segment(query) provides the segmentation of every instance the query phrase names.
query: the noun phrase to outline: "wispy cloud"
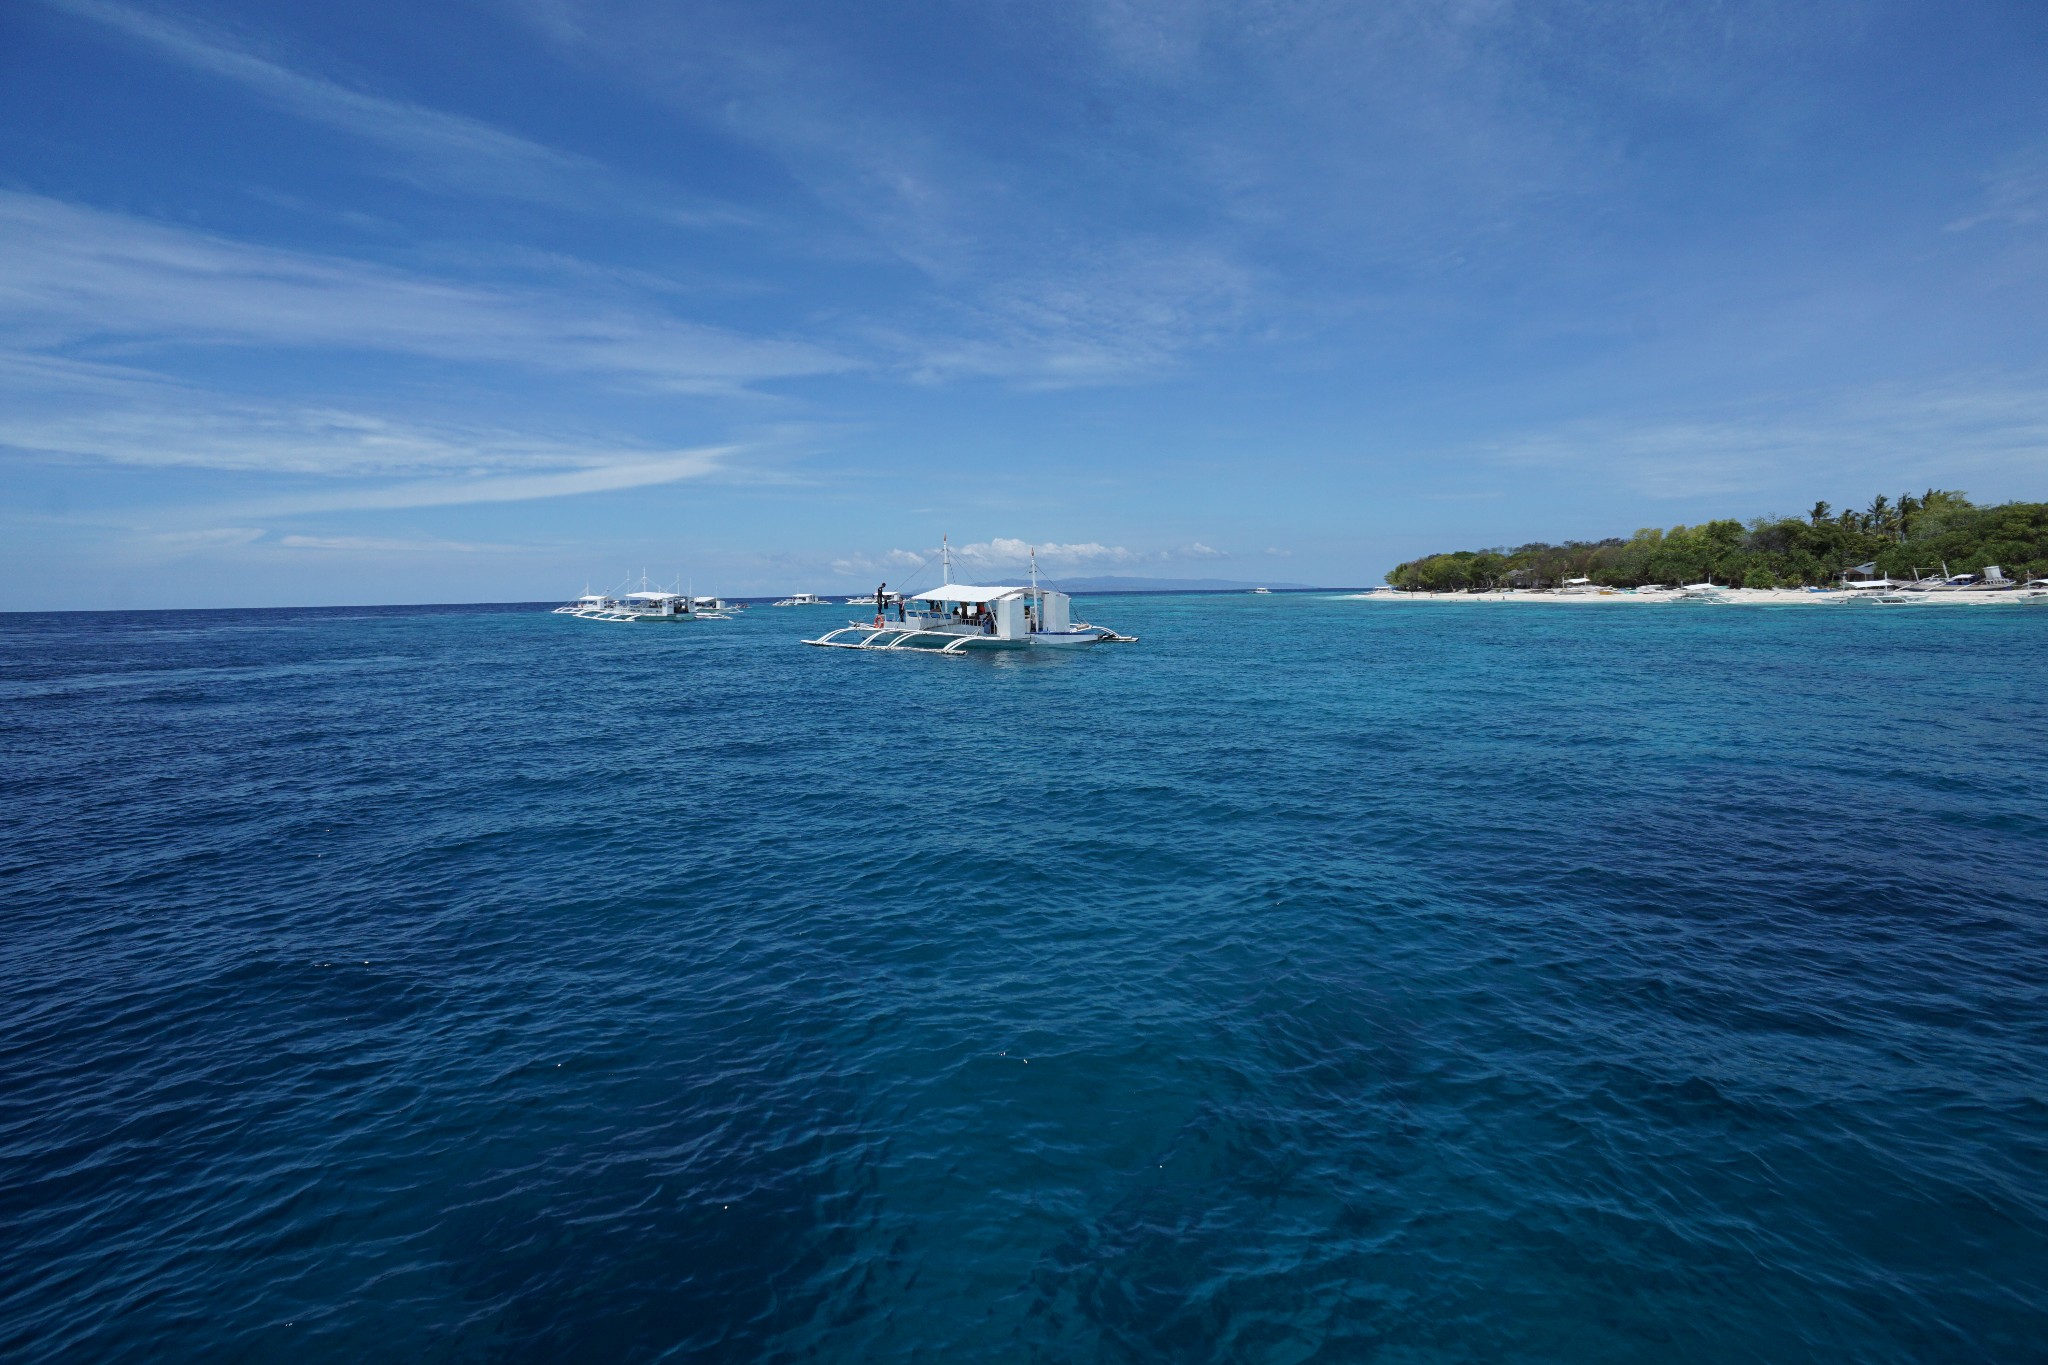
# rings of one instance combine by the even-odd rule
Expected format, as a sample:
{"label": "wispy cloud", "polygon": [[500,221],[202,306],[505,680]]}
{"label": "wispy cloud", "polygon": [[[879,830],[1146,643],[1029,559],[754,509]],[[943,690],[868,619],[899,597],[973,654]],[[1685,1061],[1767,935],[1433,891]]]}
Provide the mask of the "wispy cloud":
{"label": "wispy cloud", "polygon": [[744,221],[744,216],[721,204],[680,204],[672,192],[634,183],[602,163],[554,149],[472,118],[357,89],[290,66],[219,33],[147,9],[101,0],[42,0],[48,5],[99,25],[193,71],[225,80],[280,110],[379,147],[392,158],[378,168],[417,187],[436,192],[488,196],[610,211],[629,205],[683,223]]}
{"label": "wispy cloud", "polygon": [[1226,559],[1230,557],[1228,553],[1198,541],[1169,552],[1162,557],[1187,560],[1215,560]]}
{"label": "wispy cloud", "polygon": [[[1130,224],[1100,210],[1131,184],[1128,168],[1104,178],[1102,165],[1077,166],[1058,138],[1071,134],[1065,108],[1027,148],[997,154],[971,136],[956,111],[921,106],[898,73],[869,68],[852,53],[785,25],[763,23],[748,7],[709,5],[683,19],[663,7],[629,4],[565,18],[561,7],[542,0],[514,4],[548,39],[617,69],[643,93],[711,123],[768,158],[823,205],[836,251],[901,263],[924,282],[867,322],[862,334],[899,356],[902,369],[924,382],[987,377],[1040,388],[1132,382],[1173,370],[1191,354],[1240,335],[1255,313],[1263,281],[1236,244],[1236,224],[1219,222],[1190,195],[1173,214]],[[1079,98],[1064,80],[1049,99]]]}
{"label": "wispy cloud", "polygon": [[296,253],[150,223],[25,194],[0,192],[0,321],[35,350],[91,341],[363,349],[467,363],[509,362],[537,368],[591,372],[646,387],[692,392],[730,392],[759,381],[846,370],[851,362],[808,343],[760,339],[582,295],[457,284],[339,257]]}
{"label": "wispy cloud", "polygon": [[1993,175],[1987,177],[1983,199],[1978,210],[1946,225],[1948,232],[1960,232],[1995,223],[2016,227],[2030,227],[2048,223],[2048,143],[2043,143],[2007,160]]}
{"label": "wispy cloud", "polygon": [[148,533],[144,540],[145,546],[150,549],[171,554],[193,553],[246,545],[261,539],[265,534],[264,528],[234,527],[218,527],[201,529]]}
{"label": "wispy cloud", "polygon": [[382,510],[541,500],[653,486],[706,477],[718,471],[720,461],[732,453],[732,447],[710,447],[598,464],[591,467],[550,473],[493,475],[465,478],[423,479],[381,486],[339,488],[253,501],[238,510],[249,516],[290,516],[321,512]]}
{"label": "wispy cloud", "polygon": [[258,500],[241,509],[248,515],[526,501],[649,486],[727,473],[740,447],[728,444],[669,451],[586,435],[569,436],[459,422],[402,419],[366,412],[235,399],[126,367],[0,352],[0,448],[22,458],[257,474],[342,485]]}
{"label": "wispy cloud", "polygon": [[1920,386],[1892,385],[1825,394],[1803,394],[1680,416],[1589,421],[1496,443],[1483,451],[1500,464],[1558,471],[1627,485],[1646,497],[1674,499],[1735,493],[1766,494],[1796,478],[1801,490],[1821,481],[1873,487],[1926,483],[1950,485],[1974,475],[2010,482],[2020,475],[2035,483],[2048,465],[2048,382],[2014,379],[2007,385],[1961,382]]}
{"label": "wispy cloud", "polygon": [[523,546],[464,542],[435,539],[402,539],[348,536],[318,536],[290,534],[278,538],[276,544],[283,548],[350,553],[491,553],[518,552]]}
{"label": "wispy cloud", "polygon": [[538,500],[662,484],[726,473],[741,447],[728,444],[669,451],[588,436],[567,436],[449,421],[408,420],[364,412],[235,399],[126,367],[0,352],[0,450],[22,459],[261,474],[299,482],[312,478],[332,486],[246,502],[234,514],[253,516]]}

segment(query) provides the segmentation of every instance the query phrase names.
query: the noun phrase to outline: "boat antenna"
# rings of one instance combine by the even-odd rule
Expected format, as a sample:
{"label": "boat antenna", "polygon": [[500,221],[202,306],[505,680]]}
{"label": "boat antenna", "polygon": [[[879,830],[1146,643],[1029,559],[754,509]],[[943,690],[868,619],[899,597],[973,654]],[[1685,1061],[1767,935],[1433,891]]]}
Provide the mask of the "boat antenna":
{"label": "boat antenna", "polygon": [[942,586],[951,585],[949,536],[942,534]]}
{"label": "boat antenna", "polygon": [[1035,627],[1042,632],[1045,628],[1045,611],[1043,601],[1043,594],[1039,587],[1034,546],[1030,547],[1031,599],[1032,605],[1031,610],[1035,618]]}

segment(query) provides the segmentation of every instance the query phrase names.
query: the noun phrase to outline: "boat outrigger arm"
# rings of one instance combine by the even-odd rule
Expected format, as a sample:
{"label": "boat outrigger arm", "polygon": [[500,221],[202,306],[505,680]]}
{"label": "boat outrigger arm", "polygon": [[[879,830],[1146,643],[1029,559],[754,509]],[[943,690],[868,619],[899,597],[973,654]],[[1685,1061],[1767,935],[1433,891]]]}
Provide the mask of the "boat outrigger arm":
{"label": "boat outrigger arm", "polygon": [[[885,611],[877,614],[871,623],[854,622],[803,643],[817,646],[849,649],[922,652],[956,656],[979,650],[1137,642],[1110,629],[1070,620],[1070,596],[1039,586],[1033,557],[1031,585],[965,585],[948,582],[927,591],[906,595],[897,622],[890,622]],[[950,569],[949,553],[943,563]]]}

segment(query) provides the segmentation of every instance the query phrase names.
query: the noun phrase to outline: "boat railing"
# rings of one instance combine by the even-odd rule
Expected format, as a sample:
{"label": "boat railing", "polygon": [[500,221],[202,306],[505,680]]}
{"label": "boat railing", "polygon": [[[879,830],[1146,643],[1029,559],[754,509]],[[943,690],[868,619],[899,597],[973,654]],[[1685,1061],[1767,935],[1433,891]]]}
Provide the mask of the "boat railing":
{"label": "boat railing", "polygon": [[[965,652],[967,647],[989,637],[982,635],[904,626],[877,626],[855,623],[831,631],[818,638],[805,640],[804,644],[822,647],[876,651],[896,650],[957,656]],[[913,643],[920,639],[946,642],[940,645]],[[866,638],[850,640],[840,638],[849,635],[861,635]]]}

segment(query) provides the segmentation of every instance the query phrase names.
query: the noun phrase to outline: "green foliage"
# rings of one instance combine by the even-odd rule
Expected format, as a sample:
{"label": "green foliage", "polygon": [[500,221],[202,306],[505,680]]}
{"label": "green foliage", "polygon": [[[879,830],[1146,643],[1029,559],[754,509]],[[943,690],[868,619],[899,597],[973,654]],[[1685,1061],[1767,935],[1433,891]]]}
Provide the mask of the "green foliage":
{"label": "green foliage", "polygon": [[2048,576],[2048,503],[2013,503],[1977,508],[1961,491],[1929,489],[1918,495],[1874,498],[1866,510],[1836,512],[1828,502],[1816,502],[1804,517],[1757,517],[1746,524],[1728,518],[1693,527],[1643,528],[1630,537],[1435,554],[1398,565],[1386,578],[1396,588],[1433,591],[1480,591],[1503,587],[1555,587],[1568,578],[1584,577],[1610,587],[1709,581],[1753,586],[1828,584],[1854,565],[1875,561],[1882,572],[1895,577],[1982,571],[1989,564],[2001,565],[2008,577]]}

